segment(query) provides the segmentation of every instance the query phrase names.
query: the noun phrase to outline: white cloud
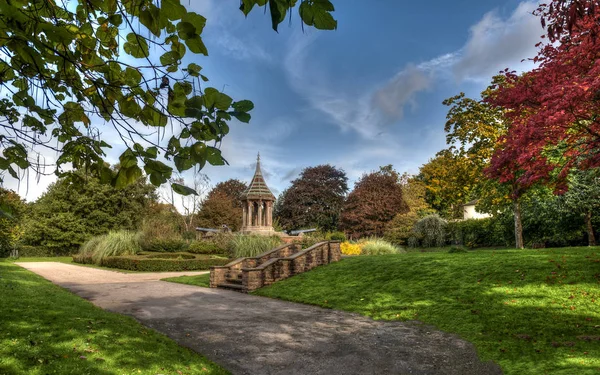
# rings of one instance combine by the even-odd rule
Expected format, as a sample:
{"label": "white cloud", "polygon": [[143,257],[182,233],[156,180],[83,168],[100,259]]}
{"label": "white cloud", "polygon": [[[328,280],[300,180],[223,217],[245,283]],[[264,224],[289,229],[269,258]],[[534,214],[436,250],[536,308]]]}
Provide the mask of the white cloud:
{"label": "white cloud", "polygon": [[537,2],[521,2],[507,20],[499,17],[496,11],[489,12],[476,24],[471,27],[469,39],[461,51],[459,61],[452,67],[457,80],[482,78],[487,80],[500,71],[508,67],[512,69],[526,70],[532,67],[531,63],[520,64],[522,60],[533,57],[536,53],[536,44],[540,41],[543,31],[538,17],[531,15],[537,7]]}
{"label": "white cloud", "polygon": [[476,24],[472,26],[469,38],[461,49],[434,58],[416,65],[408,65],[388,80],[374,87],[358,90],[363,93],[358,95],[339,90],[339,86],[328,83],[328,77],[323,72],[323,67],[317,66],[308,50],[316,38],[312,35],[295,36],[290,43],[291,47],[286,55],[284,66],[289,83],[295,91],[308,101],[311,106],[327,116],[329,120],[343,131],[354,131],[367,140],[377,139],[385,130],[386,126],[397,122],[402,119],[407,106],[413,110],[418,107],[418,94],[432,88],[436,78],[447,77],[450,71],[457,81],[472,80],[489,82],[492,76],[507,67],[518,70],[525,70],[532,67],[530,62],[521,63],[522,59],[533,56],[536,51],[535,45],[539,40],[543,31],[537,18],[531,14],[537,5],[533,2],[522,2],[507,19],[503,19],[494,11],[488,13]]}

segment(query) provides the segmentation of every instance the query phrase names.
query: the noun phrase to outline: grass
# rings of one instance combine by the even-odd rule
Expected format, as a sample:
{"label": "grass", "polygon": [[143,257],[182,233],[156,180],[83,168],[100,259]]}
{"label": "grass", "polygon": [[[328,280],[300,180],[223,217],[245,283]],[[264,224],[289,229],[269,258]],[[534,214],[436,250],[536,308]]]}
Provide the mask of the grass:
{"label": "grass", "polygon": [[165,281],[183,284],[192,285],[203,287],[210,287],[210,273],[194,276],[184,276],[161,279]]}
{"label": "grass", "polygon": [[230,244],[232,256],[233,258],[248,257],[253,257],[267,251],[275,248],[281,245],[282,241],[280,237],[276,236],[245,235],[244,235],[233,235]]}
{"label": "grass", "polygon": [[165,336],[143,326],[131,318],[103,310],[11,262],[0,260],[0,291],[2,298],[0,305],[0,374],[98,374],[102,375],[115,374],[174,374],[227,374],[225,370],[195,352],[180,346]]}
{"label": "grass", "polygon": [[600,247],[533,250],[474,251],[451,254],[445,252],[400,254],[349,258],[258,290],[255,294],[359,313],[376,319],[391,320],[417,320],[433,325],[442,330],[454,333],[475,344],[482,360],[493,360],[501,366],[506,374],[573,374],[584,375],[600,373]]}

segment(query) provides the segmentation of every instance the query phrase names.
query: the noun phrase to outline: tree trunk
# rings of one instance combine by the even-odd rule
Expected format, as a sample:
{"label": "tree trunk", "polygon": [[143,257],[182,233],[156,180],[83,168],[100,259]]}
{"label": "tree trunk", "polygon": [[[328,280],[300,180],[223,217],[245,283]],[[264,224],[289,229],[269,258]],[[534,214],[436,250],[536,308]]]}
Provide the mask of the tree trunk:
{"label": "tree trunk", "polygon": [[592,212],[591,210],[587,212],[585,216],[585,220],[586,228],[588,236],[588,245],[591,246],[596,246],[596,241],[592,224]]}
{"label": "tree trunk", "polygon": [[515,245],[517,249],[524,249],[523,238],[523,231],[521,217],[521,211],[520,202],[518,200],[514,200],[514,210],[515,232],[515,241],[516,245]]}

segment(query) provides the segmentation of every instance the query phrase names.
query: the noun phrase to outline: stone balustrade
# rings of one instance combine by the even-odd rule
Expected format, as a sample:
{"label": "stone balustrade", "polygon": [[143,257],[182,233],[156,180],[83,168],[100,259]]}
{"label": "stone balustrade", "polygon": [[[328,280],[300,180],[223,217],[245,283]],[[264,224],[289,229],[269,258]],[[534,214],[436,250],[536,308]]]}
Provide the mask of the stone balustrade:
{"label": "stone balustrade", "polygon": [[302,251],[297,244],[285,245],[255,257],[249,258],[241,258],[226,265],[211,267],[211,274],[210,287],[226,286],[227,279],[241,274],[241,291],[248,292],[312,269],[318,266],[341,260],[340,241],[328,241],[318,243]]}

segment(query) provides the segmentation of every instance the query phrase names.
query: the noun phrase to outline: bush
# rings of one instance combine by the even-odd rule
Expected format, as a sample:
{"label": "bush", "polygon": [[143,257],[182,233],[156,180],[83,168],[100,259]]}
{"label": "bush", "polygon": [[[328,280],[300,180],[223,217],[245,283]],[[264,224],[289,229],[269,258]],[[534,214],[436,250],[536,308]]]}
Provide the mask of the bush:
{"label": "bush", "polygon": [[343,242],[347,240],[345,233],[341,232],[337,231],[339,232],[330,232],[326,234],[325,239],[328,240],[335,241],[339,241]]}
{"label": "bush", "polygon": [[115,232],[110,232],[99,241],[92,255],[95,264],[99,264],[103,258],[113,256],[134,255],[140,252],[141,250],[139,239],[139,235],[137,233],[126,231],[117,231]]}
{"label": "bush", "polygon": [[233,236],[230,244],[231,248],[230,249],[232,256],[236,258],[245,257],[253,257],[279,246],[283,243],[282,239],[278,236],[243,235],[241,233]]}
{"label": "bush", "polygon": [[448,253],[465,253],[468,251],[465,249],[460,247],[454,246],[452,246],[448,251]]}
{"label": "bush", "polygon": [[373,255],[396,254],[401,250],[389,242],[384,240],[380,238],[371,238],[362,243],[361,255]]}
{"label": "bush", "polygon": [[463,245],[469,248],[503,246],[509,246],[515,235],[511,231],[511,221],[507,227],[499,218],[485,218],[483,219],[472,219],[448,223],[447,229],[449,243],[457,245]]}
{"label": "bush", "polygon": [[19,257],[54,257],[55,253],[50,249],[40,246],[32,246],[22,245],[17,247]]}
{"label": "bush", "polygon": [[407,245],[409,239],[413,233],[413,229],[419,218],[418,213],[410,211],[412,212],[397,214],[386,226],[384,234],[384,239],[394,244],[401,245]]}
{"label": "bush", "polygon": [[154,238],[156,239],[146,240],[142,241],[141,246],[144,251],[155,252],[169,252],[173,253],[178,252],[182,252],[186,251],[189,245],[186,241],[180,238]]}
{"label": "bush", "polygon": [[101,265],[105,267],[134,271],[155,272],[173,272],[199,270],[207,270],[212,266],[219,266],[227,264],[231,261],[226,258],[210,256],[197,256],[193,259],[154,259],[142,256],[121,256],[117,257],[109,257],[103,259]]}
{"label": "bush", "polygon": [[360,255],[362,250],[360,245],[359,244],[355,244],[346,241],[342,243],[341,243],[340,247],[342,254],[352,256]]}
{"label": "bush", "polygon": [[231,243],[235,235],[233,233],[225,232],[214,233],[211,237],[201,240],[214,244],[220,250],[219,253],[224,254],[229,254],[231,247]]}
{"label": "bush", "polygon": [[222,250],[219,246],[212,242],[201,240],[203,241],[194,241],[189,244],[187,251],[194,254],[222,254],[226,253],[226,249]]}
{"label": "bush", "polygon": [[195,255],[184,253],[158,253],[160,254],[156,254],[146,255],[145,258],[148,259],[195,259],[196,257]]}
{"label": "bush", "polygon": [[409,246],[413,247],[417,247],[420,245],[422,247],[443,247],[446,241],[446,235],[445,233],[447,222],[441,218],[436,214],[425,217],[419,220],[414,226],[413,233],[409,239]]}

